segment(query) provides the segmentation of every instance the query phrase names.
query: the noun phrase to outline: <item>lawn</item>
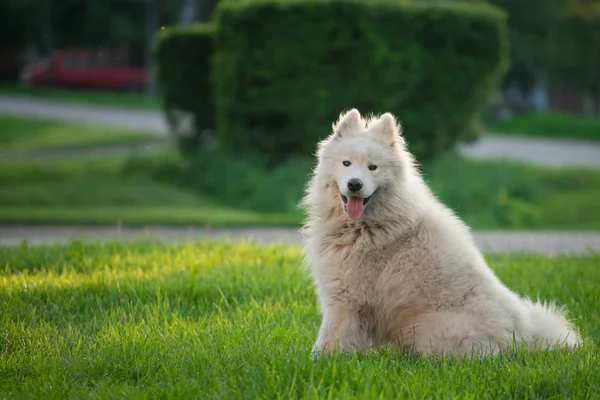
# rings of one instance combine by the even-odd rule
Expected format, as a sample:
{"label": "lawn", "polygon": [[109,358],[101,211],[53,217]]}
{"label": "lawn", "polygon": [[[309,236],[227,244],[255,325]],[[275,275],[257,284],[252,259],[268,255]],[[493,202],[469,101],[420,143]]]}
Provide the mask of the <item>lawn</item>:
{"label": "lawn", "polygon": [[[50,164],[25,162],[0,163],[0,223],[55,224],[106,224],[143,225],[164,224],[190,226],[232,226],[267,225],[298,226],[304,218],[297,206],[311,167],[310,162],[293,162],[269,171],[241,161],[220,157],[212,159],[206,156],[182,164],[176,154],[168,154],[92,161],[77,160]],[[423,168],[424,173],[434,192],[474,229],[557,229],[600,230],[600,171],[586,170],[549,170],[509,163],[469,161],[449,156]]]}
{"label": "lawn", "polygon": [[128,130],[102,127],[90,125],[73,124],[33,119],[27,119],[16,117],[0,116],[0,148],[3,152],[10,151],[27,151],[86,148],[101,146],[147,143],[160,140],[161,138],[148,133]]}
{"label": "lawn", "polygon": [[135,110],[161,110],[161,102],[160,98],[154,98],[141,94],[134,94],[118,92],[104,91],[73,90],[57,88],[41,87],[27,87],[16,84],[9,84],[5,83],[0,85],[0,94],[7,94],[24,97],[28,97],[56,102],[76,103],[99,106],[112,107]]}
{"label": "lawn", "polygon": [[509,121],[492,125],[487,128],[491,133],[519,136],[543,137],[552,138],[577,139],[595,141],[600,141],[600,118],[596,118],[559,113],[548,113],[546,114],[522,114]]}
{"label": "lawn", "polygon": [[195,226],[297,225],[301,219],[300,213],[268,213],[225,206],[208,196],[202,195],[168,182],[158,181],[141,176],[124,176],[121,171],[125,159],[115,158],[105,160],[83,161],[67,161],[50,165],[39,163],[12,163],[0,164],[0,223],[64,224],[90,224],[113,225],[119,223],[127,225],[154,225],[163,224]]}
{"label": "lawn", "polygon": [[471,226],[476,229],[555,229],[578,230],[600,230],[600,170],[560,169],[549,169],[509,162],[475,161],[449,157],[432,164],[424,169],[425,176],[433,190],[443,202],[449,206]]}
{"label": "lawn", "polygon": [[384,351],[366,356],[340,355],[327,359],[311,360],[310,353],[320,320],[312,285],[307,273],[302,267],[299,247],[260,247],[252,245],[209,242],[173,245],[152,242],[89,244],[74,242],[64,246],[0,248],[3,278],[0,282],[0,398],[203,398],[246,399],[331,398],[356,399],[404,398],[535,399],[600,397],[600,357],[598,349],[600,318],[600,255],[564,258],[490,256],[489,260],[499,276],[516,293],[564,303],[587,343],[573,354],[566,351],[542,352],[464,361],[407,357]]}

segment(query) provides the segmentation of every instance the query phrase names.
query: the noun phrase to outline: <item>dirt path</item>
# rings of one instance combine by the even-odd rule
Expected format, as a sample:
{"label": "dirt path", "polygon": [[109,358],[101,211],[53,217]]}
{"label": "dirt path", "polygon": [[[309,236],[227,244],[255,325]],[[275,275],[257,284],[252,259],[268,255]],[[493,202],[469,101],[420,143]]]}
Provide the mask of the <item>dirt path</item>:
{"label": "dirt path", "polygon": [[[130,240],[149,238],[153,238],[168,242],[208,239],[221,239],[242,240],[249,239],[262,244],[288,243],[295,244],[301,244],[302,237],[296,230],[287,228],[258,228],[213,230],[159,227],[145,228],[88,227],[34,226],[5,226],[0,228],[0,245],[16,245],[26,241],[31,244],[64,243],[70,239],[89,240],[107,240],[111,239]],[[487,252],[498,253],[516,253],[523,252],[549,255],[582,253],[591,250],[600,253],[600,233],[571,232],[527,231],[479,231],[474,234],[476,242],[481,249]]]}

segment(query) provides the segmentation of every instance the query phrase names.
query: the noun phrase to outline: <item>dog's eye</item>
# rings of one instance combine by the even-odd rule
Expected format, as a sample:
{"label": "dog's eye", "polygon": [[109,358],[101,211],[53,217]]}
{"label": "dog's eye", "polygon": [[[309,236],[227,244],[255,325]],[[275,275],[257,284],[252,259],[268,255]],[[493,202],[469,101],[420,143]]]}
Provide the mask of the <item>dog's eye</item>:
{"label": "dog's eye", "polygon": [[349,161],[343,161],[343,165],[346,167],[350,166],[351,164],[351,162]]}
{"label": "dog's eye", "polygon": [[377,169],[378,167],[375,165],[369,165],[368,168],[369,170],[373,171]]}

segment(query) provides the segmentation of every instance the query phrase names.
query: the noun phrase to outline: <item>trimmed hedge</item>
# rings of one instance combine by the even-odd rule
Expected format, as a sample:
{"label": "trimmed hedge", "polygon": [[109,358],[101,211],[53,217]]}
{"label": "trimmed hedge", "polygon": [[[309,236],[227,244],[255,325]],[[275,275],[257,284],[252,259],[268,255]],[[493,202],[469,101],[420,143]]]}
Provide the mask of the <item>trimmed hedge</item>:
{"label": "trimmed hedge", "polygon": [[[187,28],[172,27],[162,30],[158,36],[154,51],[154,55],[157,65],[157,78],[163,99],[163,106],[172,132],[176,137],[180,147],[184,151],[192,150],[202,146],[203,139],[203,131],[207,129],[214,129],[214,110],[212,97],[211,70],[210,60],[213,50],[213,40],[214,26],[207,24],[196,24]],[[190,124],[184,123],[190,116],[193,120]]]}
{"label": "trimmed hedge", "polygon": [[217,8],[213,72],[218,142],[238,152],[253,150],[263,154],[272,162],[278,162],[293,154],[309,154],[314,151],[316,142],[330,133],[331,125],[341,111],[355,107],[363,113],[392,111],[402,122],[411,149],[421,161],[449,150],[459,141],[476,136],[478,119],[507,65],[507,45],[505,17],[496,7],[483,4],[447,2],[406,2],[379,0],[285,0],[256,0],[243,2],[224,0]]}

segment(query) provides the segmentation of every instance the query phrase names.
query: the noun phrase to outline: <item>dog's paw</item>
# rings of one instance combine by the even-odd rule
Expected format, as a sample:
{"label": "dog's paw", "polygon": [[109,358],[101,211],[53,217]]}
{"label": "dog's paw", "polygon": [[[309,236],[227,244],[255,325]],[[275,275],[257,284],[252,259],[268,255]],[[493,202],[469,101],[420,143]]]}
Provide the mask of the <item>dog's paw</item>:
{"label": "dog's paw", "polygon": [[328,341],[320,339],[316,342],[311,351],[311,357],[314,358],[325,355],[331,354],[342,347],[340,345],[340,338],[335,338],[334,340]]}
{"label": "dog's paw", "polygon": [[326,354],[325,352],[320,349],[316,349],[313,347],[312,351],[311,349],[310,358],[313,360],[315,360],[319,359]]}
{"label": "dog's paw", "polygon": [[311,358],[314,359],[321,357],[335,354],[348,355],[358,354],[362,353],[367,350],[359,347],[355,345],[351,345],[345,344],[337,337],[334,341],[325,343],[317,342],[313,347],[311,351]]}

